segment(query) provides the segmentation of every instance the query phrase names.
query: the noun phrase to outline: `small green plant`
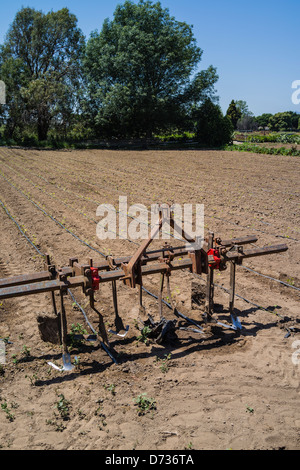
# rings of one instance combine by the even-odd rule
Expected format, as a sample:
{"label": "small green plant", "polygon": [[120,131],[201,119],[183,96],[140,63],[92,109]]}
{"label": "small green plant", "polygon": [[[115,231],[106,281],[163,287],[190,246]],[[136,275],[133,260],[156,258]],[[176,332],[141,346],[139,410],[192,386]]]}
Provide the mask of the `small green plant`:
{"label": "small green plant", "polygon": [[46,422],[47,425],[51,425],[54,426],[55,431],[62,432],[66,427],[62,424],[64,423],[60,423],[56,420],[47,419]]}
{"label": "small green plant", "polygon": [[107,385],[104,385],[104,388],[112,393],[112,395],[115,395],[116,394],[115,390],[116,386],[115,384],[111,384]]}
{"label": "small green plant", "polygon": [[160,367],[161,371],[165,373],[168,372],[169,368],[169,364],[168,364],[171,359],[172,355],[171,353],[164,355],[164,358],[158,358],[155,360],[160,363]]}
{"label": "small green plant", "polygon": [[32,376],[26,375],[25,374],[25,378],[28,378],[29,379],[32,386],[35,386],[37,382],[38,378],[37,374],[33,374]]}
{"label": "small green plant", "polygon": [[103,399],[99,399],[95,402],[99,405],[95,411],[94,414],[100,418],[101,424],[99,425],[99,429],[102,430],[103,428],[103,427],[107,426],[106,417],[105,413],[103,411]]}
{"label": "small green plant", "polygon": [[31,355],[31,349],[29,348],[25,345],[24,345],[21,352],[24,360],[27,360]]}
{"label": "small green plant", "polygon": [[287,278],[286,282],[290,285],[292,286],[296,285],[295,284],[294,278]]}
{"label": "small green plant", "polygon": [[254,413],[254,409],[251,407],[247,405],[246,406],[246,411],[250,413]]}
{"label": "small green plant", "polygon": [[18,364],[19,360],[16,354],[14,354],[10,357],[12,357],[12,361],[16,366]]}
{"label": "small green plant", "polygon": [[148,337],[152,330],[151,329],[149,326],[145,326],[141,331],[141,335],[137,337],[137,342],[143,342],[144,344],[148,344],[149,340],[149,338]]}
{"label": "small green plant", "polygon": [[184,448],[187,450],[192,450],[193,449],[193,445],[192,442],[189,442],[187,446]]}
{"label": "small green plant", "polygon": [[55,404],[55,406],[57,409],[59,413],[61,418],[65,421],[70,419],[70,402],[65,398],[63,394],[60,394],[58,395],[59,399]]}
{"label": "small green plant", "polygon": [[68,338],[71,347],[78,348],[83,344],[81,339],[77,339],[76,336],[77,335],[82,335],[87,334],[87,332],[84,328],[82,324],[78,323],[76,324],[72,324],[71,327],[71,331]]}
{"label": "small green plant", "polygon": [[82,420],[86,418],[86,414],[80,409],[78,409],[77,412],[79,419]]}
{"label": "small green plant", "polygon": [[8,407],[8,403],[6,401],[3,403],[1,403],[1,409],[6,413],[6,417],[10,422],[14,421],[15,418],[14,413],[13,415]]}
{"label": "small green plant", "polygon": [[150,411],[151,410],[156,410],[156,403],[155,399],[151,398],[148,398],[146,393],[144,393],[139,395],[134,399],[135,403],[135,404],[138,408],[138,413],[139,415],[143,415]]}
{"label": "small green plant", "polygon": [[80,358],[81,360],[80,356],[75,356],[74,359],[74,365],[78,368],[80,368],[81,365]]}
{"label": "small green plant", "polygon": [[96,402],[99,406],[96,409],[94,413],[96,417],[97,416],[101,414],[103,405],[102,406],[103,400],[104,399],[99,398],[101,399],[96,400]]}

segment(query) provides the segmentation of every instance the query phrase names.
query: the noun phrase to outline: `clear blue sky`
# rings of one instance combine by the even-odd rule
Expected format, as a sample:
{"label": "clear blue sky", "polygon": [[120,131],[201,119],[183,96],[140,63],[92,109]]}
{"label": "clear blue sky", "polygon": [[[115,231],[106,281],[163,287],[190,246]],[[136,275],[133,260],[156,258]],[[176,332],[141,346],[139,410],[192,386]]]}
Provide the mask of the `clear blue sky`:
{"label": "clear blue sky", "polygon": [[[293,91],[292,82],[300,79],[299,47],[300,43],[300,0],[226,0],[161,0],[162,6],[169,9],[170,13],[177,20],[193,25],[193,31],[199,47],[204,51],[199,68],[204,69],[211,64],[216,67],[220,78],[216,87],[222,109],[225,113],[231,100],[245,100],[250,110],[257,116],[265,112],[273,113],[290,110],[300,112],[300,105],[293,104],[291,98]],[[100,30],[105,18],[112,18],[115,8],[124,0],[9,0],[0,4],[0,43],[3,43],[5,34],[17,11],[28,6],[45,12],[66,7],[77,16],[79,26],[88,39],[92,30]]]}

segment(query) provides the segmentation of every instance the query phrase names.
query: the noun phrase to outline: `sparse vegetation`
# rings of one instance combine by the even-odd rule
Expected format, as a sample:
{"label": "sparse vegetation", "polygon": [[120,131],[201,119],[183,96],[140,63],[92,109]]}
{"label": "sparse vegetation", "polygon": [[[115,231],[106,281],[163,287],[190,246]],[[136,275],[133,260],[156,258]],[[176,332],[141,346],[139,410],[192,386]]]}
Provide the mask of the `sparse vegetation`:
{"label": "sparse vegetation", "polygon": [[32,374],[34,375],[27,375],[26,373],[25,378],[28,378],[29,379],[32,386],[36,385],[37,381],[38,381],[38,377],[36,373]]}
{"label": "sparse vegetation", "polygon": [[165,373],[168,372],[169,368],[169,363],[171,359],[172,355],[170,352],[169,354],[165,354],[163,358],[161,358],[157,357],[157,361],[160,365],[160,370]]}
{"label": "sparse vegetation", "polygon": [[300,156],[300,150],[298,150],[294,147],[289,148],[283,147],[278,148],[272,147],[271,148],[249,143],[244,143],[242,144],[235,144],[224,146],[224,150],[244,152],[250,152],[269,155],[275,155],[296,156]]}
{"label": "sparse vegetation", "polygon": [[70,409],[71,405],[69,401],[65,397],[63,393],[59,394],[59,399],[55,404],[55,406],[58,411],[61,418],[65,421],[70,419]]}
{"label": "sparse vegetation", "polygon": [[109,391],[110,391],[113,396],[115,396],[116,392],[116,385],[114,384],[110,384],[108,385],[104,385],[104,388]]}
{"label": "sparse vegetation", "polygon": [[[15,420],[15,416],[11,411],[8,405],[7,401],[3,401],[5,402],[1,403],[1,408],[4,412],[6,414],[6,418],[11,422]],[[11,404],[12,407],[15,408],[17,407],[17,405]]]}
{"label": "sparse vegetation", "polygon": [[[102,348],[85,343],[76,359],[71,351],[73,364],[81,365],[80,371],[61,372],[47,366],[47,360],[62,366],[60,346],[42,343],[33,330],[33,323],[22,313],[23,306],[31,306],[32,312],[37,308],[51,307],[48,297],[28,296],[26,302],[3,301],[4,335],[12,334],[11,342],[7,347],[7,363],[4,377],[0,377],[0,387],[7,403],[7,411],[0,409],[2,428],[0,447],[8,447],[8,438],[3,435],[7,426],[11,431],[11,443],[14,448],[23,439],[24,447],[46,445],[60,446],[64,437],[69,447],[112,445],[118,440],[118,445],[127,448],[149,445],[160,437],[166,447],[193,449],[202,443],[193,420],[198,417],[207,429],[218,431],[220,447],[232,445],[230,430],[236,430],[235,423],[244,418],[257,427],[257,441],[251,441],[252,427],[246,431],[247,445],[255,447],[259,438],[268,435],[255,417],[268,401],[261,390],[263,401],[258,411],[254,405],[237,407],[237,399],[230,401],[224,391],[240,400],[263,384],[268,387],[276,377],[275,364],[283,365],[288,362],[280,362],[283,346],[289,352],[289,340],[281,341],[284,335],[270,315],[240,301],[247,313],[243,319],[251,329],[251,335],[238,342],[222,345],[213,338],[208,342],[195,332],[178,331],[179,348],[163,344],[159,345],[146,331],[134,330],[133,321],[138,311],[132,301],[137,292],[119,284],[124,293],[124,304],[121,293],[119,308],[124,324],[131,326],[127,337],[122,339],[112,335],[110,339],[118,364],[114,365]],[[182,201],[199,200],[206,190],[208,181],[210,210],[207,216],[207,231],[220,216],[217,226],[224,227],[224,237],[233,238],[241,233],[250,234],[258,229],[265,231],[263,242],[272,243],[274,234],[299,238],[295,230],[294,204],[297,195],[296,158],[290,158],[289,174],[284,174],[287,158],[271,158],[266,175],[262,170],[264,159],[246,154],[234,155],[227,152],[112,152],[89,152],[88,164],[94,168],[94,180],[84,173],[87,162],[83,152],[29,152],[22,149],[1,149],[1,169],[19,187],[57,220],[61,220],[84,239],[89,238],[95,247],[109,249],[109,242],[96,245],[96,237],[88,233],[86,221],[73,210],[74,205],[91,217],[101,198],[96,185],[101,183],[108,205],[121,189],[133,199],[150,204],[152,198],[168,197]],[[18,203],[24,199],[7,185],[7,207],[22,220],[30,238],[34,227],[34,240],[44,248],[46,239],[55,249],[55,260],[58,266],[72,252],[85,262],[87,249],[67,235],[64,244],[64,231],[34,209],[31,213],[29,201],[25,201],[28,211],[18,213]],[[285,305],[286,296],[280,296],[280,289],[294,292],[286,287],[254,290],[259,283],[254,273],[246,277],[241,294],[264,306],[275,306],[279,314],[289,316],[292,303]],[[257,353],[256,332],[264,324],[278,347],[269,358],[265,354],[255,371],[236,359],[236,352],[246,360],[254,342]],[[287,390],[278,389],[278,400],[271,402],[274,419],[269,415],[265,418],[271,426],[276,420],[284,442],[293,437],[294,429],[286,430],[276,414],[283,402],[287,412],[292,413],[296,392],[291,385]],[[174,275],[171,280],[171,292],[178,303],[178,309],[199,320],[198,311],[192,310],[185,289],[191,287]],[[85,334],[81,312],[72,308],[72,297],[65,297],[70,335]],[[13,269],[21,252],[33,273],[41,260],[27,262],[27,243],[17,232],[9,245],[20,249],[9,253]],[[111,298],[106,297],[106,283],[95,297],[97,307],[112,330],[114,319]],[[295,269],[298,253],[294,250],[292,260],[287,256],[285,268],[278,267],[280,279],[291,285],[299,285]],[[142,185],[135,185],[136,175],[144,175],[150,166],[162,189],[153,189],[153,183],[145,178]],[[158,319],[157,302],[145,295],[143,299],[147,313]],[[126,253],[123,240],[110,250],[112,255]],[[18,425],[20,430],[29,425],[36,432],[28,437],[18,435]],[[237,374],[244,389],[240,392],[231,378]],[[212,162],[218,162],[214,169],[222,179],[222,186],[215,174],[211,179]],[[63,418],[64,397],[70,400],[66,414],[70,418]],[[207,432],[207,445],[214,445],[214,433]],[[291,367],[286,370],[285,378],[294,384]],[[57,204],[58,199],[73,201],[67,208]],[[263,273],[276,276],[267,261]],[[133,436],[126,425],[133,420],[136,432]],[[97,329],[97,318],[87,310],[90,320]],[[20,410],[14,411],[11,400],[20,401]],[[215,272],[217,285],[223,280],[223,273]],[[104,167],[109,153],[115,154],[108,167]],[[75,159],[77,163],[78,181],[72,172]],[[82,295],[80,304],[88,309],[88,300]],[[281,213],[287,214],[280,227],[277,223]],[[173,313],[164,305],[164,313],[168,319]],[[14,367],[10,357],[14,352],[18,367]],[[145,288],[157,280],[147,277]],[[147,425],[157,426],[154,437]],[[258,335],[264,347],[268,347],[263,335]],[[127,170],[130,163],[135,171],[132,175]],[[81,193],[75,185],[75,180],[84,189]],[[56,200],[49,198],[47,192],[56,194]],[[259,373],[249,382],[249,373]],[[57,386],[62,396],[53,396]],[[180,430],[181,418],[184,423],[184,434]],[[162,164],[169,171],[162,175]],[[139,155],[137,168],[133,157]],[[184,321],[178,320],[178,326],[185,326]],[[202,171],[200,181],[197,172],[198,168]],[[1,239],[10,241],[7,233]],[[17,316],[14,307],[20,303]],[[246,290],[251,285],[253,296]],[[275,179],[279,171],[283,179]],[[62,404],[52,408],[56,400]],[[216,287],[216,296],[223,293]],[[116,436],[118,425],[122,432]],[[137,348],[135,338],[140,335]],[[169,156],[174,168],[169,167]],[[10,412],[14,421],[8,421]],[[18,324],[19,316],[25,321]],[[186,184],[190,189],[190,197],[186,189]],[[192,408],[199,402],[201,407]],[[268,360],[270,367],[264,368]],[[250,171],[241,172],[244,167]]]}
{"label": "sparse vegetation", "polygon": [[139,415],[143,415],[152,410],[156,410],[156,403],[155,399],[149,397],[148,398],[146,393],[143,393],[139,395],[134,399],[136,405],[138,409],[138,413]]}
{"label": "sparse vegetation", "polygon": [[137,338],[137,342],[142,342],[147,345],[149,342],[149,335],[150,335],[152,331],[150,327],[149,326],[145,326],[141,331],[141,333]]}
{"label": "sparse vegetation", "polygon": [[88,333],[81,323],[71,324],[71,331],[69,335],[68,336],[68,340],[70,347],[75,348],[80,348],[83,344],[83,340],[81,339],[76,338],[77,335],[83,335]]}

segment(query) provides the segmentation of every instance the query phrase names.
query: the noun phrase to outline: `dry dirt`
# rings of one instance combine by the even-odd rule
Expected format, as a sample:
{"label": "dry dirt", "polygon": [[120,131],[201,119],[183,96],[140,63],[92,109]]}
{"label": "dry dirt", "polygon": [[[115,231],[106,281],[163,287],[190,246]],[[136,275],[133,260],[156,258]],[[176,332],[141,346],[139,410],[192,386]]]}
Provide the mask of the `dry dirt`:
{"label": "dry dirt", "polygon": [[[98,343],[85,343],[78,349],[70,349],[72,361],[79,360],[73,372],[61,372],[49,367],[48,360],[61,365],[61,347],[41,341],[37,326],[36,315],[52,312],[48,294],[3,300],[0,307],[0,338],[10,338],[6,348],[6,364],[0,369],[0,448],[34,450],[101,450],[160,450],[209,449],[215,450],[300,449],[300,360],[299,291],[238,266],[235,306],[243,326],[241,334],[222,328],[206,329],[205,336],[184,330],[176,330],[177,340],[160,346],[153,339],[147,344],[137,340],[138,292],[119,283],[119,313],[130,329],[125,339],[110,335],[119,363],[115,364]],[[300,288],[299,159],[294,157],[257,155],[249,153],[217,151],[123,151],[97,150],[75,151],[47,151],[0,148],[0,199],[8,211],[42,253],[48,252],[57,266],[65,266],[74,255],[85,263],[88,257],[102,258],[80,240],[106,254],[124,255],[133,253],[138,245],[126,240],[99,240],[96,235],[96,207],[103,202],[117,206],[119,195],[128,196],[128,205],[135,203],[201,203],[205,204],[205,228],[224,238],[245,235],[258,235],[258,246],[286,243],[289,249],[283,253],[245,260],[244,265],[295,287]],[[0,277],[39,271],[44,261],[0,206]],[[184,272],[171,275],[172,294],[180,311],[194,320],[202,321],[201,311],[191,304],[192,274]],[[218,320],[228,322],[228,294],[219,286],[228,287],[228,271],[215,274],[215,300]],[[106,283],[96,295],[97,305],[108,327],[113,326],[114,316],[110,287]],[[72,324],[80,323],[91,333],[80,310],[67,298],[66,303],[69,332]],[[139,415],[135,400],[142,393],[156,402],[154,408]],[[156,299],[145,294],[143,300],[148,314],[157,315]],[[145,287],[154,293],[158,292],[159,275],[145,278]],[[86,299],[80,291],[74,291],[77,300],[85,307]],[[88,318],[97,328],[97,319],[92,316]]]}

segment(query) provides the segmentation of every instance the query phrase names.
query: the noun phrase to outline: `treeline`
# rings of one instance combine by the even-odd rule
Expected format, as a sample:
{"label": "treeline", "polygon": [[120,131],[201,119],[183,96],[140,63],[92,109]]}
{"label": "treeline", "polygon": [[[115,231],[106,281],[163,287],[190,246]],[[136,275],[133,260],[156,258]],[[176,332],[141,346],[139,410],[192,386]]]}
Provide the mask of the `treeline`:
{"label": "treeline", "polygon": [[246,102],[242,100],[236,101],[232,100],[227,110],[226,115],[230,120],[235,130],[243,131],[268,130],[277,132],[296,131],[300,131],[300,115],[297,113],[292,111],[280,112],[274,114],[266,113],[259,116],[256,116],[250,111]]}
{"label": "treeline", "polygon": [[[176,21],[160,3],[140,0],[137,5],[128,0],[116,8],[112,20],[106,19],[100,32],[93,32],[87,41],[77,24],[77,18],[66,8],[53,12],[44,13],[31,8],[22,8],[15,16],[0,50],[0,78],[6,84],[6,104],[0,107],[1,131],[2,139],[25,143],[31,143],[55,140],[83,141],[95,139],[145,139],[176,130],[181,133],[190,131],[199,135],[204,143],[217,145],[230,140],[232,131],[230,121],[222,114],[214,88],[218,78],[216,68],[212,66],[197,72],[203,51],[197,46],[191,27],[183,22]],[[209,135],[204,135],[201,123],[208,110],[211,114],[211,122],[215,129],[213,143]]]}
{"label": "treeline", "polygon": [[6,84],[6,105],[0,105],[0,139],[3,143],[38,144],[45,142],[83,142],[110,139],[150,139],[158,135],[163,136],[174,133],[181,135],[192,134],[201,145],[219,146],[231,141],[233,131],[237,124],[229,112],[224,116],[219,105],[215,87],[219,77],[216,68],[211,65],[205,70],[198,71],[203,52],[196,42],[191,26],[177,20],[158,2],[140,0],[137,4],[127,0],[117,7],[111,20],[105,20],[100,31],[94,31],[87,40],[79,28],[77,18],[67,8],[46,13],[30,8],[22,8],[16,15],[7,32],[4,43],[0,47],[0,79]]}

